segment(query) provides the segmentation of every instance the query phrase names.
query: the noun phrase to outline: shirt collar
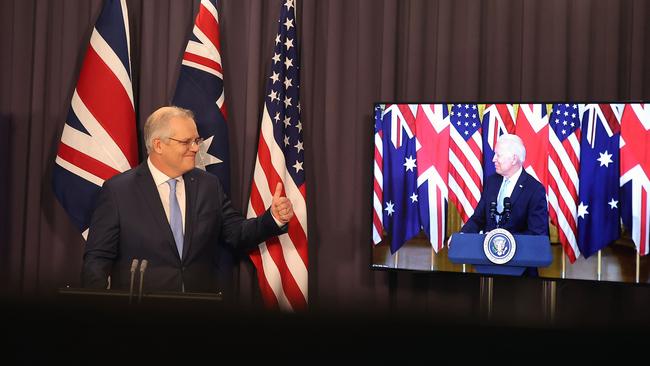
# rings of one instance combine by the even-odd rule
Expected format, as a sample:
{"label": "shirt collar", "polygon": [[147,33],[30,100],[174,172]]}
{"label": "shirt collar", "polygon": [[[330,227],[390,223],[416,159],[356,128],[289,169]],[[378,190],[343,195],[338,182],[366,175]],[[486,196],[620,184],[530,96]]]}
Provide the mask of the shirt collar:
{"label": "shirt collar", "polygon": [[[157,168],[155,166],[151,161],[151,160],[148,156],[147,161],[147,163],[150,171],[154,180],[156,186],[158,186],[162,184],[167,182],[168,180],[172,178],[163,173]],[[181,176],[175,178],[178,182],[183,182],[183,177],[181,174]]]}
{"label": "shirt collar", "polygon": [[[516,183],[522,173],[523,169],[521,166],[510,178],[507,178],[509,183]],[[504,180],[506,179],[504,176]]]}

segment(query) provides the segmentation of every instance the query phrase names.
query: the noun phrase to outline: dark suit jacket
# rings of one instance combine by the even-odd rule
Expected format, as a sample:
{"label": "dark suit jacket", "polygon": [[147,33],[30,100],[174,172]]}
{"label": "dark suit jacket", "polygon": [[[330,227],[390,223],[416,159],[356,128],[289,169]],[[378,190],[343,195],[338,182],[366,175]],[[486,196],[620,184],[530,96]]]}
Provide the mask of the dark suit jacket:
{"label": "dark suit jacket", "polygon": [[[509,219],[500,226],[514,234],[539,235],[549,235],[548,210],[545,190],[542,184],[523,170],[510,196],[511,212]],[[496,221],[490,217],[490,202],[496,202],[500,187],[504,177],[498,174],[493,174],[486,180],[481,198],[472,216],[460,231],[467,233],[477,233],[482,230],[486,232],[496,228]],[[538,277],[538,270],[534,267],[527,267],[523,276]]]}
{"label": "dark suit jacket", "polygon": [[[539,235],[549,235],[548,221],[549,217],[545,190],[542,184],[524,170],[521,174],[510,197],[511,207],[510,217],[502,227],[514,234]],[[473,214],[460,231],[467,233],[477,233],[482,230],[486,232],[496,228],[496,222],[490,218],[490,202],[495,202],[503,179],[500,174],[494,174],[486,179],[480,200]]]}
{"label": "dark suit jacket", "polygon": [[104,183],[92,219],[84,256],[82,275],[83,287],[106,288],[108,275],[111,275],[111,289],[128,289],[130,282],[130,266],[133,259],[147,259],[149,263],[145,274],[144,289],[150,291],[180,291],[182,282],[186,292],[215,292],[223,289],[218,275],[223,269],[218,268],[225,245],[240,250],[252,249],[265,239],[286,232],[279,228],[268,210],[258,218],[246,220],[243,216],[234,210],[219,181],[214,175],[195,169],[183,175],[185,184],[186,198],[185,229],[182,261],[178,254],[172,232],[151,173],[145,161],[137,167],[111,178]]}

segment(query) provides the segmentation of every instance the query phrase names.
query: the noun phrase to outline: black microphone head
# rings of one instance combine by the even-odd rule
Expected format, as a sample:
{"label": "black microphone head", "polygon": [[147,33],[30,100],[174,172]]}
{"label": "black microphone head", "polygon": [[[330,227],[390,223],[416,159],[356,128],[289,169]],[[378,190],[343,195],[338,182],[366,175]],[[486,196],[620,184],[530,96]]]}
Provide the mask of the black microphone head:
{"label": "black microphone head", "polygon": [[505,210],[509,211],[511,208],[511,204],[510,197],[505,197],[504,200],[504,210]]}
{"label": "black microphone head", "polygon": [[496,202],[492,201],[491,203],[490,201],[490,211],[495,211],[496,209]]}

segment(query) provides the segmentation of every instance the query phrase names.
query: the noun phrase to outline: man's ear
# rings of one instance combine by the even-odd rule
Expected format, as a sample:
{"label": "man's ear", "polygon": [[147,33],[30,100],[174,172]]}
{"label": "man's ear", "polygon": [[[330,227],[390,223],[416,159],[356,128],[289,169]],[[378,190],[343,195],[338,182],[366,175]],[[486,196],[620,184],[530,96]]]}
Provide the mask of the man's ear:
{"label": "man's ear", "polygon": [[157,153],[160,154],[162,153],[162,143],[161,139],[157,138],[155,138],[152,142],[152,150]]}

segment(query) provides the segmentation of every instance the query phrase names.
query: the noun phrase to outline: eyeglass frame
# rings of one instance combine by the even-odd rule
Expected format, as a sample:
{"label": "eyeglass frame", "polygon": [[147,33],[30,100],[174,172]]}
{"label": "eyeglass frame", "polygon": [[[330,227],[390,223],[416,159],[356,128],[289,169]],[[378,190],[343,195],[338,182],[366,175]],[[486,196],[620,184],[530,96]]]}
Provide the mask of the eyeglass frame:
{"label": "eyeglass frame", "polygon": [[167,137],[168,140],[172,140],[177,142],[185,146],[186,150],[187,149],[191,148],[192,145],[196,145],[198,147],[203,143],[204,139],[200,137],[193,139],[185,140],[181,140],[170,137]]}

